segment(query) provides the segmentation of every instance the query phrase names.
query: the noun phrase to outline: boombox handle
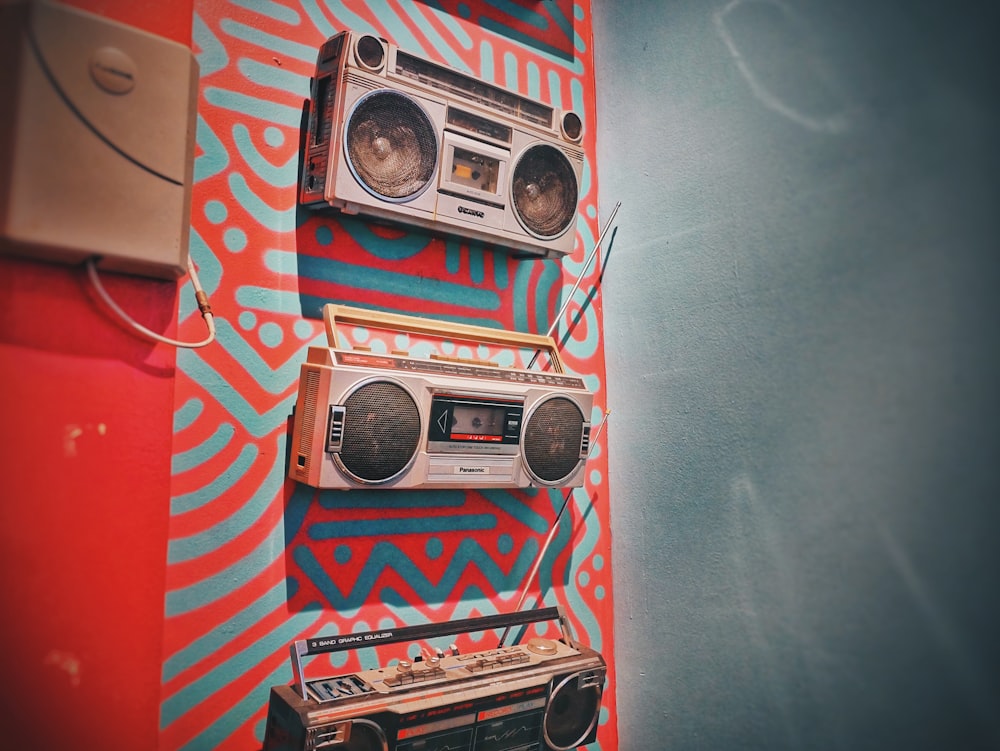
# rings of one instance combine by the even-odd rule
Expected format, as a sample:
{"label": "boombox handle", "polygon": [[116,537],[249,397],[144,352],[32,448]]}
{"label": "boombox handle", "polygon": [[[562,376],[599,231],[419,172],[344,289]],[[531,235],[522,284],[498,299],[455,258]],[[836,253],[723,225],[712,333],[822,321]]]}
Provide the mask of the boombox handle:
{"label": "boombox handle", "polygon": [[546,352],[555,372],[560,373],[565,372],[554,338],[550,335],[525,333],[474,325],[371,310],[336,304],[325,304],[323,310],[329,346],[337,349],[340,345],[337,328],[338,324],[364,325],[387,330],[423,334],[443,338],[455,338],[459,340],[510,346]]}
{"label": "boombox handle", "polygon": [[536,622],[558,620],[561,629],[563,641],[571,647],[577,648],[567,620],[560,607],[549,607],[533,610],[458,620],[441,624],[429,624],[376,631],[296,640],[290,646],[290,651],[294,682],[302,699],[308,699],[302,661],[302,657],[406,641],[412,642],[432,638],[523,625]]}

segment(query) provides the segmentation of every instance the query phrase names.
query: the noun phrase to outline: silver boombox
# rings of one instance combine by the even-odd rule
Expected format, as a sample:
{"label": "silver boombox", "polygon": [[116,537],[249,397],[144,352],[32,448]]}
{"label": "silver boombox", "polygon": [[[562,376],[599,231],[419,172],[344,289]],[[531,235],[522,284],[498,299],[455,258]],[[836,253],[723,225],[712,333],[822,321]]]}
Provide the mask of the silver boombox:
{"label": "silver boombox", "polygon": [[[271,688],[263,749],[267,751],[556,751],[567,751],[593,741],[596,734],[607,667],[600,653],[573,640],[562,612],[556,607],[526,612],[469,619],[443,624],[298,640],[290,646],[294,683]],[[523,642],[477,652],[462,655],[454,646],[413,659],[405,655],[390,665],[315,679],[304,678],[302,657],[363,647],[405,642],[556,620],[561,626],[561,639],[530,638]]]}
{"label": "silver boombox", "polygon": [[[552,337],[373,311],[332,304],[323,307],[329,347],[311,347],[301,367],[299,389],[293,421],[288,477],[322,489],[387,488],[579,487],[584,482],[584,467],[590,448],[593,399],[582,378],[566,374]],[[339,347],[338,324],[353,324],[547,352],[551,371],[501,367],[493,362],[438,356],[414,357],[402,352],[387,354]]]}
{"label": "silver boombox", "polygon": [[307,132],[303,133],[304,145],[299,197],[301,204],[315,208],[333,207],[347,213],[400,222],[481,242],[491,246],[536,257],[560,257],[573,251],[583,159],[581,118],[574,112],[564,111],[398,49],[395,45],[371,35],[344,31],[328,39],[320,49],[311,86]]}

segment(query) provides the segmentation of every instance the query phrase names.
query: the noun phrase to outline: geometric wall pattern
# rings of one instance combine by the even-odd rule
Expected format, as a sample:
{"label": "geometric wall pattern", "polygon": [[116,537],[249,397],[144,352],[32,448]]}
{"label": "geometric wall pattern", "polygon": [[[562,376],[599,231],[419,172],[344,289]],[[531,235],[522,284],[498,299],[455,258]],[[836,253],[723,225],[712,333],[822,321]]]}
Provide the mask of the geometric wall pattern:
{"label": "geometric wall pattern", "polygon": [[[269,686],[291,681],[287,645],[296,638],[429,623],[511,611],[567,490],[319,491],[286,479],[288,427],[307,346],[326,343],[319,309],[326,301],[533,333],[546,333],[567,297],[574,295],[555,330],[566,370],[583,377],[596,398],[592,422],[599,424],[607,406],[599,288],[603,251],[574,292],[573,286],[597,238],[596,123],[589,2],[383,1],[197,0],[192,34],[201,74],[190,250],[216,314],[218,341],[209,347],[178,353],[161,703],[161,749],[249,751],[260,748]],[[296,203],[299,133],[318,47],[329,35],[346,28],[379,34],[408,50],[582,115],[585,157],[575,251],[562,260],[517,260],[479,245],[302,209]],[[596,748],[616,749],[607,447],[610,424],[590,453],[584,486],[575,489],[528,603],[563,606],[579,639],[602,653],[610,667]],[[399,654],[384,647],[318,658],[306,668],[318,675],[385,662]],[[183,288],[179,317],[181,337],[201,338],[202,326],[190,287]],[[353,327],[352,339],[377,351],[413,345]],[[478,356],[467,344],[436,343],[458,356]],[[500,351],[498,360],[521,365],[518,353]]]}

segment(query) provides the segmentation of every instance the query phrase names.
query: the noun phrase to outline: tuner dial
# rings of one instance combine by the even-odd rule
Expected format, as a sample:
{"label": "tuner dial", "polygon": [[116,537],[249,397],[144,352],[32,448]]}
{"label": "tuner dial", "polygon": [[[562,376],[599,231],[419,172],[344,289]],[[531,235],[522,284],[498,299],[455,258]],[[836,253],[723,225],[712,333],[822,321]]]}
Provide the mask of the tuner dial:
{"label": "tuner dial", "polygon": [[556,654],[557,648],[555,642],[549,639],[541,638],[531,638],[527,644],[527,649],[532,653],[543,656],[550,656]]}
{"label": "tuner dial", "polygon": [[397,666],[397,671],[401,673],[406,673],[411,672],[412,668],[411,662],[407,660],[400,660]]}

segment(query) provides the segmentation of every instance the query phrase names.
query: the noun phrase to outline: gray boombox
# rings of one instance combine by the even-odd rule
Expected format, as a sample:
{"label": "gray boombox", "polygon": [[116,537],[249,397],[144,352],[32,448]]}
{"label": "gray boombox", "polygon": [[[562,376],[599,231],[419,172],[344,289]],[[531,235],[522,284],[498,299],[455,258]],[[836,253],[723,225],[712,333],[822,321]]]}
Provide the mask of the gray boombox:
{"label": "gray boombox", "polygon": [[573,252],[583,157],[581,117],[572,111],[564,111],[407,52],[376,36],[344,31],[328,39],[320,48],[310,94],[308,125],[305,131],[299,197],[302,205],[414,225],[532,257],[557,258]]}
{"label": "gray boombox", "polygon": [[[297,640],[290,646],[294,683],[271,688],[263,751],[547,751],[566,751],[594,741],[597,729],[607,666],[598,652],[574,640],[558,607],[470,619],[443,624]],[[302,657],[392,643],[408,642],[545,621],[559,621],[562,633],[559,639],[535,637],[509,645],[461,655],[453,644],[446,651],[438,648],[414,659],[405,654],[387,666],[306,680],[303,671]]]}
{"label": "gray boombox", "polygon": [[[584,465],[590,449],[593,397],[581,378],[565,373],[552,336],[515,332],[329,304],[323,307],[330,347],[311,347],[302,366],[292,430],[288,477],[323,489],[392,488],[576,487],[583,484]],[[359,324],[382,329],[420,333],[444,338],[514,346],[548,352],[551,371],[501,367],[493,362],[440,356],[413,357],[401,352],[386,354],[339,347],[338,325]]]}

